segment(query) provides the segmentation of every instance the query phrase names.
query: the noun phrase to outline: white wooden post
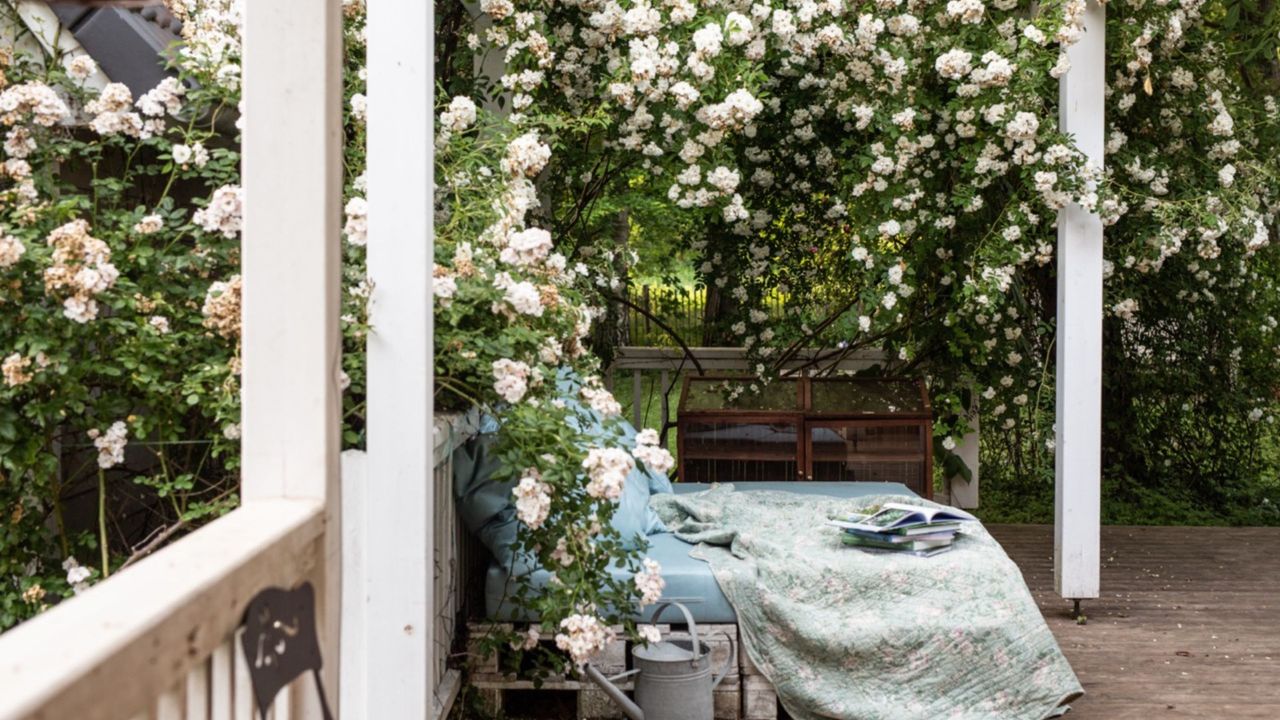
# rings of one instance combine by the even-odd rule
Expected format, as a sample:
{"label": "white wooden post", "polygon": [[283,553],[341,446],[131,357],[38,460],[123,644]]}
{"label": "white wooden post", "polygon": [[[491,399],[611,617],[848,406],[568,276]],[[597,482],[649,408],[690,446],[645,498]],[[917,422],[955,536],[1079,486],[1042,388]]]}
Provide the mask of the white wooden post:
{"label": "white wooden post", "polygon": [[980,503],[980,426],[978,413],[974,412],[969,419],[970,429],[959,441],[955,452],[970,470],[971,475],[968,480],[959,475],[948,479],[948,487],[950,504],[958,508],[973,509],[978,508]]}
{"label": "white wooden post", "polygon": [[[1073,204],[1060,212],[1058,226],[1056,377],[1055,534],[1055,587],[1062,597],[1075,600],[1099,597],[1100,557],[1101,397],[1103,290],[1103,227],[1099,216]],[[1090,162],[1101,168],[1104,160],[1105,62],[1105,9],[1095,0],[1089,0],[1084,20],[1085,36],[1068,50],[1072,68],[1060,81],[1060,117],[1062,128],[1073,137]]]}
{"label": "white wooden post", "polygon": [[[315,576],[326,686],[331,695],[337,692],[340,544],[338,508],[340,393],[337,382],[341,358],[339,323],[342,113],[342,41],[340,0],[277,0],[246,3],[243,62],[244,88],[243,180],[244,206],[243,262],[242,497],[246,506],[275,498],[315,498],[326,503],[325,559]],[[302,710],[303,717],[315,717],[314,707]],[[312,703],[315,692],[299,694]]]}
{"label": "white wooden post", "polygon": [[345,520],[342,529],[342,570],[340,647],[341,667],[345,670],[341,672],[338,715],[342,718],[363,717],[366,710],[366,645],[367,637],[365,605],[366,593],[365,557],[366,527],[366,498],[368,487],[367,454],[359,450],[347,450],[341,454],[342,498],[342,515]]}
{"label": "white wooden post", "polygon": [[433,267],[433,3],[371,0],[368,4],[368,179],[369,223],[368,264],[373,286],[371,302],[372,333],[368,343],[368,459],[365,528],[366,693],[365,709],[357,718],[433,718],[434,624],[433,439],[432,273]]}

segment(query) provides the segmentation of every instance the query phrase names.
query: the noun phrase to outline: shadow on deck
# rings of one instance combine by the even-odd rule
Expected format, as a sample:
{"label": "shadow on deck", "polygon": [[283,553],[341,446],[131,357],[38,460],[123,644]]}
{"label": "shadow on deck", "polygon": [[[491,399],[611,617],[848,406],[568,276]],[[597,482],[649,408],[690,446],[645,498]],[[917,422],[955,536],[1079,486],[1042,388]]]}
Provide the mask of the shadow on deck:
{"label": "shadow on deck", "polygon": [[1280,718],[1280,528],[1103,527],[1102,534],[1102,598],[1084,602],[1087,625],[1076,624],[1069,604],[1053,591],[1053,526],[997,525],[988,527],[1021,569],[1048,623],[1088,693],[1068,716],[1072,720],[1112,720],[1184,718],[1231,720],[1238,718]]}

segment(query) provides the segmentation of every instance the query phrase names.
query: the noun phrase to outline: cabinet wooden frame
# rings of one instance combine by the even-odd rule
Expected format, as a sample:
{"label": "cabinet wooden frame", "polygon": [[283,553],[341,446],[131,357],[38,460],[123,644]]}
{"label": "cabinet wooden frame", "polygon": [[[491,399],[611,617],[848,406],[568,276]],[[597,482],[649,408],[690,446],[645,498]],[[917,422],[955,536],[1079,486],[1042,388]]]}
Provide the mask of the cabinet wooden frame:
{"label": "cabinet wooden frame", "polygon": [[[795,383],[797,390],[795,409],[777,410],[719,408],[713,409],[691,410],[687,407],[693,382],[752,381],[751,376],[735,375],[686,376],[681,392],[677,422],[677,445],[680,479],[688,481],[690,477],[689,463],[699,461],[736,460],[747,462],[793,462],[796,469],[793,478],[782,477],[778,480],[813,480],[814,462],[822,462],[814,446],[813,429],[880,428],[919,428],[917,448],[901,453],[868,453],[865,462],[920,463],[920,482],[911,488],[928,499],[933,497],[932,413],[925,384],[922,380],[904,378],[789,378],[782,382]],[[919,388],[920,405],[900,410],[876,411],[819,411],[814,409],[814,389],[825,383],[909,383]],[[780,454],[781,448],[792,447],[790,443],[769,443],[746,440],[721,452],[692,451],[688,435],[691,427],[706,425],[784,425],[795,429],[794,454]]]}

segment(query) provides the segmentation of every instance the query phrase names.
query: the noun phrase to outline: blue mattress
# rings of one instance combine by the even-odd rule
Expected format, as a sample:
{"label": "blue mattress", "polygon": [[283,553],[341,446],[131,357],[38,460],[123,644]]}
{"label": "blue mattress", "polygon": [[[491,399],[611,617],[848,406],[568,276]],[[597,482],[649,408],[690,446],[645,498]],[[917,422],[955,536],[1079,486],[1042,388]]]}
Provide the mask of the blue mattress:
{"label": "blue mattress", "polygon": [[[736,613],[722,593],[707,564],[688,555],[693,546],[678,539],[671,532],[648,536],[650,546],[647,555],[660,563],[666,584],[664,599],[678,600],[687,604],[698,623],[736,623]],[[899,483],[848,482],[754,482],[736,484],[736,489],[742,491],[776,490],[803,494],[850,498],[883,494],[916,495],[910,489]],[[486,574],[485,591],[486,614],[489,618],[510,621],[530,621],[536,618],[503,601],[508,594],[508,571],[494,562]],[[711,485],[695,483],[676,483],[673,490],[678,494],[707,490]],[[542,587],[550,576],[545,570],[537,570],[533,577],[534,585]],[[629,577],[629,573],[619,569],[615,574],[621,578]],[[639,618],[648,621],[651,608]]]}

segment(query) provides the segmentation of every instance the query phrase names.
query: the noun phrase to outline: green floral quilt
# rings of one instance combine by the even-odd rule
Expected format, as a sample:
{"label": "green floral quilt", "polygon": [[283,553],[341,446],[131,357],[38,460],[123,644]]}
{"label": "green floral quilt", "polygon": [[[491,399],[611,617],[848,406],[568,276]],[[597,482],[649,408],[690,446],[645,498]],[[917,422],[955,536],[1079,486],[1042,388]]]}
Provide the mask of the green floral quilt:
{"label": "green floral quilt", "polygon": [[889,501],[937,506],[917,498],[878,496],[852,500],[779,492],[735,492],[730,484],[699,493],[655,496],[651,503],[668,526],[684,541],[699,544],[690,554],[709,563],[719,585],[737,613],[745,652],[772,682],[785,708],[795,719],[842,718],[861,720],[1040,720],[1057,715],[1084,691],[1035,605],[1016,565],[978,522],[965,522],[952,551],[931,558],[870,553],[842,545],[839,531],[824,522]]}

